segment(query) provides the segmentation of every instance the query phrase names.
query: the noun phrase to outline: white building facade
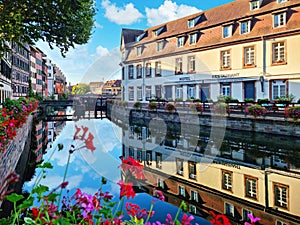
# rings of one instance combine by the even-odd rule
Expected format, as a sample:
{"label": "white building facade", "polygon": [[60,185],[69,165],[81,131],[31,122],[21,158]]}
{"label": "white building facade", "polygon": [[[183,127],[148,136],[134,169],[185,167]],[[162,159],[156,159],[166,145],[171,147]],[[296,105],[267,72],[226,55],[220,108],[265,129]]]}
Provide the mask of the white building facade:
{"label": "white building facade", "polygon": [[300,67],[298,61],[300,57],[300,0],[247,1],[243,0],[238,0],[234,2],[144,30],[137,30],[123,29],[121,38],[122,70],[122,96],[125,101],[145,101],[154,97],[176,100],[199,99],[204,101],[208,98],[216,101],[218,96],[229,96],[240,101],[250,98],[255,100],[265,98],[272,100],[281,97],[294,96],[295,101],[300,98]]}

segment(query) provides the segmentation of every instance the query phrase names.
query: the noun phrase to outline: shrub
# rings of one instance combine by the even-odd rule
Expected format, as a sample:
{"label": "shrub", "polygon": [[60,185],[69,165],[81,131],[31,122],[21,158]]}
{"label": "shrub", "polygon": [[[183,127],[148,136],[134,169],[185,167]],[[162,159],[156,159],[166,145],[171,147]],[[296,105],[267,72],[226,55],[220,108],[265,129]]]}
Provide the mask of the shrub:
{"label": "shrub", "polygon": [[293,107],[286,107],[284,113],[286,117],[291,118],[295,121],[298,121],[300,117],[300,106],[295,106]]}
{"label": "shrub", "polygon": [[257,102],[258,104],[269,103],[270,103],[270,100],[267,98],[263,98],[265,99],[258,99]]}
{"label": "shrub", "polygon": [[246,98],[244,99],[245,103],[254,103],[254,99],[252,98]]}
{"label": "shrub", "polygon": [[140,101],[136,101],[133,106],[135,109],[141,109],[141,105],[142,105]]}
{"label": "shrub", "polygon": [[195,104],[190,104],[190,108],[193,110],[194,110],[198,112],[203,112],[204,110],[203,104],[201,103],[193,103]]}
{"label": "shrub", "polygon": [[214,106],[214,112],[218,114],[225,114],[226,112],[229,113],[229,109],[226,103],[224,102],[217,102]]}
{"label": "shrub", "polygon": [[261,116],[265,116],[267,112],[266,108],[258,104],[256,104],[246,107],[246,113],[251,115],[255,117],[256,118]]}
{"label": "shrub", "polygon": [[175,105],[171,103],[167,103],[165,108],[166,108],[167,111],[171,112],[175,110]]}
{"label": "shrub", "polygon": [[149,110],[156,110],[158,107],[158,102],[150,102],[148,105]]}
{"label": "shrub", "polygon": [[284,103],[282,104],[290,103],[291,100],[290,99],[285,97],[280,97],[282,98],[277,98],[275,99],[275,103]]}

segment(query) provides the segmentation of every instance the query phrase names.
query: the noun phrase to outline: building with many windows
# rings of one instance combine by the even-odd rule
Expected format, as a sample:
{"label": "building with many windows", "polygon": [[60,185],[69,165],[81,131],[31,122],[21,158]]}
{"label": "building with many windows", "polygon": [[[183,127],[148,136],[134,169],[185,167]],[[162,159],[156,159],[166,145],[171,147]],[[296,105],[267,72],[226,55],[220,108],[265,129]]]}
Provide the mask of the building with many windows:
{"label": "building with many windows", "polygon": [[1,57],[0,66],[0,104],[2,104],[6,98],[11,98],[12,94],[11,81],[11,70],[12,54],[8,52],[7,52]]}
{"label": "building with many windows", "polygon": [[122,29],[120,50],[122,57],[122,98],[127,101],[146,100],[153,97],[160,97],[168,99],[177,99],[200,98],[203,102],[208,98],[215,100],[221,95],[234,97],[243,102],[247,98],[259,99],[266,98],[273,100],[279,97],[286,97],[292,94],[298,99],[300,95],[299,83],[300,79],[300,70],[298,62],[300,55],[300,12],[300,0],[237,0],[230,3],[179,19],[142,30]]}

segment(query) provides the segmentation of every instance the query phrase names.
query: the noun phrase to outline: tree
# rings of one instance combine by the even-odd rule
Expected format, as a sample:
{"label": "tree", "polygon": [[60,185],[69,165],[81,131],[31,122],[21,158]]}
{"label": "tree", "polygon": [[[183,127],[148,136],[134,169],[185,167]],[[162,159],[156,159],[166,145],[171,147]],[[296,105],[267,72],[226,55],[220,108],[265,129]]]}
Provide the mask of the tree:
{"label": "tree", "polygon": [[59,48],[63,56],[72,47],[87,43],[91,35],[94,21],[95,9],[93,0],[10,0],[0,0],[0,54],[8,50],[8,43],[13,42],[19,44],[23,43],[34,44],[35,41],[41,40],[46,41],[53,50],[54,45]]}
{"label": "tree", "polygon": [[89,85],[85,84],[76,84],[78,85],[74,85],[72,88],[72,94],[85,94],[89,92],[90,90]]}

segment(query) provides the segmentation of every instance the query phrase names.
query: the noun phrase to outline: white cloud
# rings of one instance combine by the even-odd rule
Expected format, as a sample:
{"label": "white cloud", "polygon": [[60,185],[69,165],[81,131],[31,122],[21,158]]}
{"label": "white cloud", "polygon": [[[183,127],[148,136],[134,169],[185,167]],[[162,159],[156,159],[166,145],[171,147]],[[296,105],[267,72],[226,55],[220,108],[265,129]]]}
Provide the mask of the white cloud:
{"label": "white cloud", "polygon": [[183,17],[199,12],[200,10],[195,7],[184,5],[183,4],[179,5],[178,6],[176,2],[172,2],[172,0],[165,0],[163,4],[156,9],[146,7],[146,11],[147,23],[149,26],[153,26]]}
{"label": "white cloud", "polygon": [[95,21],[94,24],[95,27],[101,29],[103,28],[103,25],[100,24]]}
{"label": "white cloud", "polygon": [[120,25],[129,25],[135,22],[136,22],[144,16],[136,9],[132,3],[129,3],[124,6],[125,7],[119,7],[115,5],[117,4],[112,3],[108,0],[103,0],[102,2],[102,6],[105,10],[105,17],[109,19],[110,21]]}
{"label": "white cloud", "polygon": [[97,55],[100,57],[107,55],[109,52],[110,51],[106,48],[100,45],[96,48]]}

